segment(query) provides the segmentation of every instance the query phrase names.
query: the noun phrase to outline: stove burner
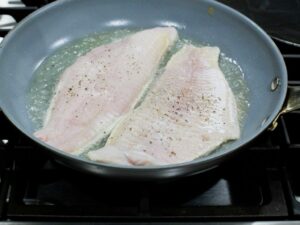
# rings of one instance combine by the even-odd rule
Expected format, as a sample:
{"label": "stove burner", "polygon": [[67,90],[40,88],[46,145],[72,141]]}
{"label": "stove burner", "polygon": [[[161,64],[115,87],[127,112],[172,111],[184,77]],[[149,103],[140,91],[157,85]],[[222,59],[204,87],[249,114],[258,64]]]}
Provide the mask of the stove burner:
{"label": "stove burner", "polygon": [[244,0],[218,0],[240,11],[256,22],[269,33],[272,37],[276,39],[292,45],[300,47],[300,7],[300,1],[298,0],[280,1],[282,0],[250,0],[252,1]]}

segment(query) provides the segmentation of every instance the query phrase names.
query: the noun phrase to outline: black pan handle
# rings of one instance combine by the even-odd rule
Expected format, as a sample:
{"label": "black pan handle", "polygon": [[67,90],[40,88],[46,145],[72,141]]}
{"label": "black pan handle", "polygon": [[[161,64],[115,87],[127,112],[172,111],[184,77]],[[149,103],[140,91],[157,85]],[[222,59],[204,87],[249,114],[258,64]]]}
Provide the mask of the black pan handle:
{"label": "black pan handle", "polygon": [[300,109],[300,86],[289,86],[288,88],[287,95],[285,103],[283,107],[279,113],[275,118],[270,127],[268,129],[272,131],[277,127],[278,123],[277,121],[280,116],[284,114],[295,110]]}

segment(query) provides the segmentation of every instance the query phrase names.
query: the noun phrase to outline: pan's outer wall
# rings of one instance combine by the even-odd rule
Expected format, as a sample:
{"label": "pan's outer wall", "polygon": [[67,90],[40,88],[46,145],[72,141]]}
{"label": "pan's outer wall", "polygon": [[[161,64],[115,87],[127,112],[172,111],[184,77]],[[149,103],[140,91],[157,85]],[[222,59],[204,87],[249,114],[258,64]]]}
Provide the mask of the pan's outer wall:
{"label": "pan's outer wall", "polygon": [[[89,0],[85,1],[77,0],[62,0],[51,4],[35,12],[20,23],[14,31],[9,34],[1,44],[0,57],[0,105],[7,117],[25,134],[48,149],[50,153],[54,153],[55,157],[71,167],[103,175],[146,179],[178,176],[201,171],[214,166],[218,164],[242,146],[250,141],[265,129],[279,111],[284,101],[287,87],[287,74],[283,59],[274,43],[258,26],[237,12],[217,2],[204,0],[191,0],[187,1],[177,0]],[[124,166],[110,166],[87,161],[61,152],[43,143],[32,136],[33,129],[26,110],[26,95],[32,76],[42,60],[62,45],[90,33],[122,28],[147,28],[156,26],[175,26],[182,37],[219,46],[224,53],[238,62],[244,71],[246,81],[251,91],[250,96],[251,104],[240,139],[229,144],[206,157],[187,163],[161,167],[132,168]],[[271,82],[275,77],[280,77],[281,86],[274,92],[270,91]]]}

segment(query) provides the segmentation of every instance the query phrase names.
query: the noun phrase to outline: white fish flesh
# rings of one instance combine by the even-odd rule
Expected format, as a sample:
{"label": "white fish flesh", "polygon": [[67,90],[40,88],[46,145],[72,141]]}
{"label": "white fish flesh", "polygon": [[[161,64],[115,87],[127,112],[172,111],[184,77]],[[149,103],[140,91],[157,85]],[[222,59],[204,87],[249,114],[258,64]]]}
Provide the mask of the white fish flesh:
{"label": "white fish flesh", "polygon": [[111,130],[120,119],[134,107],[144,89],[154,76],[162,58],[171,45],[177,40],[177,32],[175,28],[161,28],[159,27],[138,32],[118,41],[98,47],[92,50],[85,55],[78,58],[75,63],[66,69],[63,73],[59,81],[53,98],[49,107],[43,128],[35,133],[35,136],[46,142],[48,144],[61,150],[75,154],[80,153],[105,136],[109,134]]}
{"label": "white fish flesh", "polygon": [[162,165],[180,163],[186,162],[207,154],[225,142],[231,140],[239,138],[240,132],[235,98],[218,64],[218,60],[220,52],[219,48],[215,47],[204,47],[200,48],[190,45],[186,45],[178,52],[173,56],[166,66],[165,71],[150,90],[142,104],[134,110],[123,120],[115,127],[104,148],[94,151],[88,152],[88,157],[92,160],[101,162],[122,164],[127,165]]}

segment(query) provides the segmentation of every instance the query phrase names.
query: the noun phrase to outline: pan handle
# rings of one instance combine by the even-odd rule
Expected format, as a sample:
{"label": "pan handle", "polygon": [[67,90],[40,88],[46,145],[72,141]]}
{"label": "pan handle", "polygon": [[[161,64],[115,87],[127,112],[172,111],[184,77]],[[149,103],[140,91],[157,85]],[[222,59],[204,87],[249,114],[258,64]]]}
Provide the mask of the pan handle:
{"label": "pan handle", "polygon": [[289,86],[288,88],[286,100],[284,105],[280,112],[278,114],[273,121],[270,127],[269,126],[269,130],[273,131],[277,126],[278,124],[277,120],[278,120],[280,116],[284,114],[295,110],[300,109],[300,86]]}

